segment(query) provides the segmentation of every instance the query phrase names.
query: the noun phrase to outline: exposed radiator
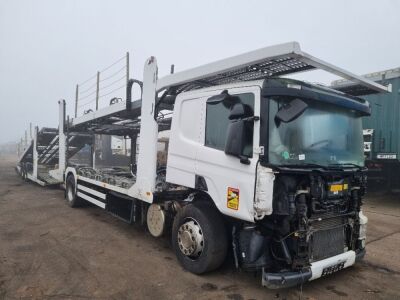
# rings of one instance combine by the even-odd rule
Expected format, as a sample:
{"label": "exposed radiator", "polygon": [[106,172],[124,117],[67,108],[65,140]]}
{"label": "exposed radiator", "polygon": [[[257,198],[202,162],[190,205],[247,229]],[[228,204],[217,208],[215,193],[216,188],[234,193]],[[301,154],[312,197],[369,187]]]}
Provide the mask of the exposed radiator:
{"label": "exposed radiator", "polygon": [[311,261],[316,261],[324,259],[344,252],[345,244],[345,234],[344,227],[346,223],[345,219],[341,217],[332,218],[320,221],[321,222],[315,222],[312,227],[313,232],[311,236],[312,241],[311,246],[312,244],[310,256]]}

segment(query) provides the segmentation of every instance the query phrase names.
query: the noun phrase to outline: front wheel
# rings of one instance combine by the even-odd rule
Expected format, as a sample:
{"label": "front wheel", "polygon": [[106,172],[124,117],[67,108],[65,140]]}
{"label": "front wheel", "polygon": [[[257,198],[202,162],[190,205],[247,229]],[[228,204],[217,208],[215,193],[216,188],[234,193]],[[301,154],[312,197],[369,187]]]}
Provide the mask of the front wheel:
{"label": "front wheel", "polygon": [[219,212],[212,206],[203,202],[202,204],[189,204],[176,214],[173,224],[172,241],[175,253],[179,261],[184,268],[189,271],[196,274],[200,274],[217,269],[224,261],[227,253],[228,243],[225,225]]}

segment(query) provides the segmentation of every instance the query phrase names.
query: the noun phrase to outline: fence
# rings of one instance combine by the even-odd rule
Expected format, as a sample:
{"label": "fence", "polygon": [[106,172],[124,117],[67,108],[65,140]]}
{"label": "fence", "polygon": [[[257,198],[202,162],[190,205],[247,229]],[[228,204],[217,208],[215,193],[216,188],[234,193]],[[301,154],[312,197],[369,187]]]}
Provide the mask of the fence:
{"label": "fence", "polygon": [[129,51],[126,55],[120,58],[110,65],[97,72],[97,74],[76,85],[75,104],[75,117],[79,116],[77,111],[81,111],[85,114],[91,111],[99,109],[100,102],[104,102],[106,100],[117,99],[116,101],[122,100],[122,96],[126,98],[126,93],[123,93],[126,89],[129,79]]}

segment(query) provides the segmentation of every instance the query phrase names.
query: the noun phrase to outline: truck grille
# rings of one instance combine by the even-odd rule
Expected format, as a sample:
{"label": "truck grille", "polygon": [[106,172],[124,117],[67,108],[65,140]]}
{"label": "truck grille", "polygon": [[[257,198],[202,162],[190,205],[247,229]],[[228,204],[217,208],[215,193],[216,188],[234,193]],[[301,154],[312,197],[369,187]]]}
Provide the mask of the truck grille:
{"label": "truck grille", "polygon": [[317,222],[311,226],[313,231],[311,238],[312,240],[312,246],[311,250],[310,257],[312,261],[316,261],[331,257],[344,252],[345,242],[345,232],[344,234],[345,219],[341,217],[336,218],[331,218]]}

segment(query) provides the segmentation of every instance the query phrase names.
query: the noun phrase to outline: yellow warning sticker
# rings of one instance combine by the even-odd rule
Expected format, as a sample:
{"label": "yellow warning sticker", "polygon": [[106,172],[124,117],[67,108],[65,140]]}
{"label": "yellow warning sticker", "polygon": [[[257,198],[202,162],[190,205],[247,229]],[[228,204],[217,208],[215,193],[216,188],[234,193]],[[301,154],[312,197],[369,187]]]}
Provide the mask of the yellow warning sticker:
{"label": "yellow warning sticker", "polygon": [[334,184],[330,186],[330,191],[333,192],[337,192],[341,191],[346,190],[348,189],[348,185],[346,182],[345,184],[341,185],[343,184]]}
{"label": "yellow warning sticker", "polygon": [[234,210],[238,210],[239,206],[239,189],[228,187],[227,196],[227,207]]}
{"label": "yellow warning sticker", "polygon": [[331,185],[330,187],[330,191],[332,192],[336,192],[344,190],[343,189],[343,185],[339,184],[334,184],[336,185]]}

